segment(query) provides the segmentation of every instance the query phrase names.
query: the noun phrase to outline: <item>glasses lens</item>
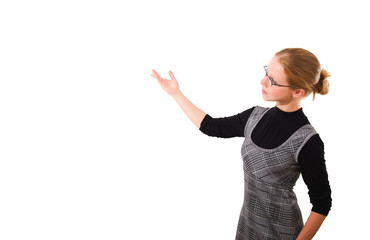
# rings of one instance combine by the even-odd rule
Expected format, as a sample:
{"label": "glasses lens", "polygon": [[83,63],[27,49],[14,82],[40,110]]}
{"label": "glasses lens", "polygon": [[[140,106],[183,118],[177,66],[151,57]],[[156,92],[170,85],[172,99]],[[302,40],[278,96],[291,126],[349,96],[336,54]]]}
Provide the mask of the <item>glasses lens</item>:
{"label": "glasses lens", "polygon": [[269,76],[268,77],[267,66],[264,66],[265,74],[267,76],[269,83],[270,87],[271,86],[273,85],[271,80]]}

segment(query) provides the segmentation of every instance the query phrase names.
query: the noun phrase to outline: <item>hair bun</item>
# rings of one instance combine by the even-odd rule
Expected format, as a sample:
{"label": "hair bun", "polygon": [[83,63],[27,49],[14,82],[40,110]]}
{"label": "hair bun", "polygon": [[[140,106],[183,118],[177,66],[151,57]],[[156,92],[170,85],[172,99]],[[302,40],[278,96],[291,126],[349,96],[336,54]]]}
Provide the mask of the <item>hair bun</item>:
{"label": "hair bun", "polygon": [[328,93],[329,91],[329,83],[327,78],[331,76],[329,72],[324,69],[322,69],[320,75],[319,81],[314,85],[314,90],[313,92],[314,94],[317,93],[321,95],[324,95]]}

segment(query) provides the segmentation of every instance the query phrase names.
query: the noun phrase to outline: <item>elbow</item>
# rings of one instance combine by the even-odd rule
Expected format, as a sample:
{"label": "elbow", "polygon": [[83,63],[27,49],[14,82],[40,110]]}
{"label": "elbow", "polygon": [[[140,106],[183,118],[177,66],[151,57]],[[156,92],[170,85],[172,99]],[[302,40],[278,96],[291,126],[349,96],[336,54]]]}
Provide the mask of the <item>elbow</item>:
{"label": "elbow", "polygon": [[312,211],[313,211],[317,213],[321,214],[325,216],[329,216],[328,215],[331,209],[332,205],[332,200],[330,196],[327,197],[323,199],[312,201],[312,206],[313,204]]}

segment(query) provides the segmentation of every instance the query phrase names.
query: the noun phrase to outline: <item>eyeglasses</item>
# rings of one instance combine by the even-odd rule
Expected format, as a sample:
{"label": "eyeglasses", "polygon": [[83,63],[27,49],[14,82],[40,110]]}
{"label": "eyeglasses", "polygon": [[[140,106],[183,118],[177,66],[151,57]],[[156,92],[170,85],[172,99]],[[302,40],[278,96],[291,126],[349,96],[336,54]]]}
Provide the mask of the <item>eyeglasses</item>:
{"label": "eyeglasses", "polygon": [[270,86],[274,86],[272,85],[283,87],[293,87],[291,86],[278,84],[274,79],[269,76],[268,75],[268,73],[267,66],[264,66],[264,69],[266,73],[267,78],[268,77],[269,83]]}

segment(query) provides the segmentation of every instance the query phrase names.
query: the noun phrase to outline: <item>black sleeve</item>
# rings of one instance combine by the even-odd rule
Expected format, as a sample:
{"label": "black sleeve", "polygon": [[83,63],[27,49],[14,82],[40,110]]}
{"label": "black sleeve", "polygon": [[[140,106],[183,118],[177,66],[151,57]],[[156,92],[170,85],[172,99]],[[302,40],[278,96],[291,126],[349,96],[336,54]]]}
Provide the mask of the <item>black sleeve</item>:
{"label": "black sleeve", "polygon": [[244,137],[244,129],[247,121],[252,112],[255,107],[253,107],[235,115],[228,117],[218,118],[214,118],[207,114],[202,121],[199,130],[205,134],[209,136],[224,138],[239,137]]}
{"label": "black sleeve", "polygon": [[326,169],[324,154],[324,144],[318,134],[316,134],[310,138],[303,148],[299,154],[298,159],[303,179],[308,188],[309,192],[310,201],[313,205],[312,210],[313,211],[321,214],[327,216],[330,210],[332,202],[331,195],[331,189],[329,184],[328,175]]}

